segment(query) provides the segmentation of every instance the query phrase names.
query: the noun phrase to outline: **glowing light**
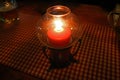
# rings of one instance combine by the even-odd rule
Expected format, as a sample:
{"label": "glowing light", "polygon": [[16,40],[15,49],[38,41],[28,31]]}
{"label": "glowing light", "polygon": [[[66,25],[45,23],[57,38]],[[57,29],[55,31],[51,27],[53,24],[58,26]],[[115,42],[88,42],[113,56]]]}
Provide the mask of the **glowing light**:
{"label": "glowing light", "polygon": [[55,19],[57,20],[54,20],[54,27],[55,25],[54,31],[58,32],[62,32],[64,30],[62,26],[63,26],[63,21],[59,19]]}
{"label": "glowing light", "polygon": [[10,3],[6,2],[5,5],[7,7],[11,6],[10,5]]}

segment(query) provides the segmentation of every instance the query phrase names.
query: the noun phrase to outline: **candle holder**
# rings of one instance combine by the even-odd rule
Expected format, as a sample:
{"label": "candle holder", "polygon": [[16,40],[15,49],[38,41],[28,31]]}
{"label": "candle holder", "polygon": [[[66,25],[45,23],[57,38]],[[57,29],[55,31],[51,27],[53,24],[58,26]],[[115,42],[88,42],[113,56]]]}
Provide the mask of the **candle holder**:
{"label": "candle holder", "polygon": [[50,66],[48,69],[48,71],[52,70],[53,69],[58,69],[63,68],[68,66],[72,63],[78,63],[79,61],[74,58],[74,55],[76,55],[80,47],[81,42],[81,38],[78,42],[78,46],[76,50],[72,53],[71,52],[71,48],[73,47],[69,47],[64,49],[56,49],[50,48],[46,46],[43,46],[42,48],[43,52],[46,57],[50,62],[51,65]]}
{"label": "candle holder", "polygon": [[[41,18],[38,22],[37,25],[37,33],[39,40],[46,46],[44,47],[43,48],[43,52],[45,56],[49,59],[51,65],[49,69],[47,70],[50,70],[56,68],[62,68],[66,67],[71,64],[69,63],[78,62],[75,58],[74,60],[74,55],[77,53],[80,46],[81,41],[80,36],[81,38],[81,31],[82,29],[79,23],[79,22],[78,18],[74,15],[68,7],[60,5],[55,5],[57,6],[53,6],[47,9],[46,13]],[[71,52],[72,45],[76,43],[77,42],[79,42],[79,46],[78,47],[74,53]]]}

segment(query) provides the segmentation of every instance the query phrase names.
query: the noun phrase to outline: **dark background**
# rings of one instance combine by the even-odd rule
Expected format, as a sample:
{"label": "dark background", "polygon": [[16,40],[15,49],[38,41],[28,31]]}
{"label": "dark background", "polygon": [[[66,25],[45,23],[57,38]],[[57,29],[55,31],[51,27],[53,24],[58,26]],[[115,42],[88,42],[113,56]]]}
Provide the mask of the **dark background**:
{"label": "dark background", "polygon": [[108,11],[110,11],[114,8],[117,3],[120,3],[120,0],[17,0],[17,2],[23,2],[24,4],[24,2],[28,3],[32,1],[35,2],[46,2],[52,4],[50,5],[59,4],[67,4],[65,5],[74,4],[83,4],[81,3],[88,4],[97,5],[102,7],[104,9]]}

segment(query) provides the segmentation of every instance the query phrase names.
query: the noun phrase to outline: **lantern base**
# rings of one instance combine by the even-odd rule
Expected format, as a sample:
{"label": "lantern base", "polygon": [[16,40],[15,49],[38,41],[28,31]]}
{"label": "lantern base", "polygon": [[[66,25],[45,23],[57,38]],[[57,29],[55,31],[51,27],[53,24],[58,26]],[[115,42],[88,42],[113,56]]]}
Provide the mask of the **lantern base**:
{"label": "lantern base", "polygon": [[[68,48],[64,50],[56,50],[50,49],[52,53],[50,54],[52,54],[50,60],[49,58],[50,62],[50,66],[48,70],[49,71],[53,69],[57,69],[64,68],[68,66],[72,63],[77,63],[79,62],[75,59],[74,58],[72,54],[70,52],[69,48]],[[57,53],[56,54],[56,52],[57,52]]]}
{"label": "lantern base", "polygon": [[79,40],[79,46],[78,46],[76,51],[74,52],[76,53],[71,53],[71,47],[63,49],[55,49],[44,46],[46,47],[43,47],[43,52],[48,59],[49,59],[50,63],[50,68],[49,66],[48,71],[51,71],[53,69],[59,69],[67,67],[72,63],[78,63],[79,61],[74,58],[74,56],[78,51],[80,47],[81,40]]}

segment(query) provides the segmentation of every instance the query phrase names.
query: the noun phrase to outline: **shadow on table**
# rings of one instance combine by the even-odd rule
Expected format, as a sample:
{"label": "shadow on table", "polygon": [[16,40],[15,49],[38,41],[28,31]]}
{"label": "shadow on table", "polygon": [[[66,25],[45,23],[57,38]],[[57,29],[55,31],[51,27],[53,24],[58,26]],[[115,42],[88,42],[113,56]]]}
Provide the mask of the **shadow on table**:
{"label": "shadow on table", "polygon": [[118,48],[120,54],[120,39],[118,42]]}
{"label": "shadow on table", "polygon": [[24,73],[17,71],[14,70],[10,68],[0,64],[0,80],[43,80],[41,79],[35,78]]}

